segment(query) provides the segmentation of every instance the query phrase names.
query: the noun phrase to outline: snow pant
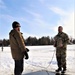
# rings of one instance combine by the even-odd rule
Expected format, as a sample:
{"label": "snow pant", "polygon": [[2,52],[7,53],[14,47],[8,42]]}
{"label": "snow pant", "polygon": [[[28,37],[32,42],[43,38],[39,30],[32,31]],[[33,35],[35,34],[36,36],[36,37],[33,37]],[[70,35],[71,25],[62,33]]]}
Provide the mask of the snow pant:
{"label": "snow pant", "polygon": [[66,69],[66,50],[62,49],[56,51],[56,56],[58,68],[61,68]]}
{"label": "snow pant", "polygon": [[14,60],[15,62],[14,75],[21,75],[23,71],[23,59],[19,60]]}

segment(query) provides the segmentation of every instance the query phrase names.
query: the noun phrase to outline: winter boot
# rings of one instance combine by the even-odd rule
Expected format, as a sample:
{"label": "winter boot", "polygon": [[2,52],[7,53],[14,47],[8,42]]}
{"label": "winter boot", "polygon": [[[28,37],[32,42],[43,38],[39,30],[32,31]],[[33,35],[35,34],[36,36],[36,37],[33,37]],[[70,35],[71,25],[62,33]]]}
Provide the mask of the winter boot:
{"label": "winter boot", "polygon": [[61,71],[62,70],[60,66],[56,71],[57,72]]}
{"label": "winter boot", "polygon": [[63,68],[62,72],[60,73],[65,73],[66,72],[66,68]]}

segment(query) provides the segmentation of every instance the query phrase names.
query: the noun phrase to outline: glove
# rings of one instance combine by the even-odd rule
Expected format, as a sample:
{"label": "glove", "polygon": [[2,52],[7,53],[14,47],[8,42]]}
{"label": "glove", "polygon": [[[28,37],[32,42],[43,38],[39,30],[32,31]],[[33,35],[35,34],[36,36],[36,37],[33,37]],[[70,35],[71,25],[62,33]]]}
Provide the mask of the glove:
{"label": "glove", "polygon": [[25,58],[26,59],[30,58],[29,57],[27,52],[26,51],[24,52]]}
{"label": "glove", "polygon": [[30,49],[26,48],[26,51],[29,52],[29,50]]}

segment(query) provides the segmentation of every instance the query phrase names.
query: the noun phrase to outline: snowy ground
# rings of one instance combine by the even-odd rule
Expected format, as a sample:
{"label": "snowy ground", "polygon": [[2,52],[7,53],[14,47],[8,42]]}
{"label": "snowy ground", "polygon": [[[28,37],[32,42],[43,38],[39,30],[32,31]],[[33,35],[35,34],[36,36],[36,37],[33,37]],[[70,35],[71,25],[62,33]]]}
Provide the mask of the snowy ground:
{"label": "snowy ground", "polygon": [[[47,75],[46,71],[50,72],[49,75],[54,75],[56,74],[51,74],[51,71],[55,71],[57,68],[57,64],[55,54],[55,48],[52,46],[28,46],[26,47],[30,49],[29,56],[30,58],[28,60],[24,60],[24,68],[23,75]],[[6,47],[2,48],[4,49],[2,53],[2,49],[0,46],[0,75],[12,75],[14,72],[14,62],[11,56],[10,47]],[[67,48],[67,72],[71,75],[75,75],[75,45],[68,45]]]}

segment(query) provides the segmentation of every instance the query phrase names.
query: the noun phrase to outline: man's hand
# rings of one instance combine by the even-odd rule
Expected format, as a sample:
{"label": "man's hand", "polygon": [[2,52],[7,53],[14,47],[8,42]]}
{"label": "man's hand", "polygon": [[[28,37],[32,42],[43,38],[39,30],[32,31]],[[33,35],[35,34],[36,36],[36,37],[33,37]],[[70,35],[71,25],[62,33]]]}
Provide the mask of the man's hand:
{"label": "man's hand", "polygon": [[30,58],[29,57],[27,52],[26,51],[24,52],[25,58],[26,59]]}
{"label": "man's hand", "polygon": [[60,43],[60,47],[63,47],[62,43],[61,45]]}

